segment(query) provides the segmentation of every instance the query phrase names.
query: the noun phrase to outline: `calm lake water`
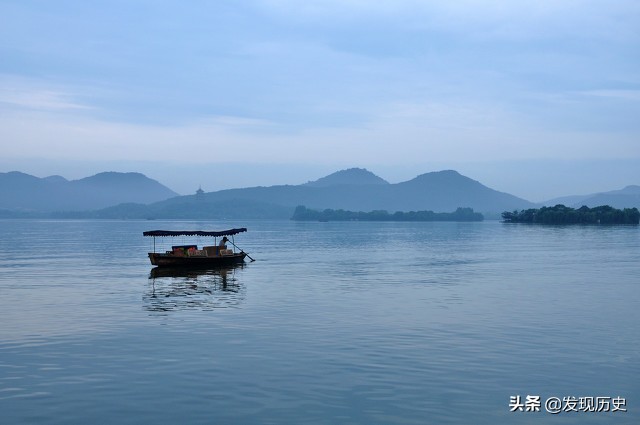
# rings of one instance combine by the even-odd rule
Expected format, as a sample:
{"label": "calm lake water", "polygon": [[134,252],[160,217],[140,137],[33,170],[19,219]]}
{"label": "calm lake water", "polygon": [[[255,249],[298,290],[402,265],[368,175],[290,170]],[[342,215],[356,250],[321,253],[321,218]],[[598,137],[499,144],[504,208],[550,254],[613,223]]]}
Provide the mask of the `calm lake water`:
{"label": "calm lake water", "polygon": [[[5,424],[437,424],[555,423],[640,424],[640,229],[636,227],[545,227],[496,223],[304,223],[285,221],[76,221],[0,220],[0,423]],[[257,261],[234,270],[151,277],[147,255],[153,240],[141,236],[145,229],[222,229],[243,226],[250,230],[234,240]],[[628,412],[545,412],[545,401],[551,397],[624,397]],[[540,412],[510,412],[511,396],[540,395]],[[158,239],[159,249],[193,241],[188,238]],[[197,245],[210,244],[202,237]]]}

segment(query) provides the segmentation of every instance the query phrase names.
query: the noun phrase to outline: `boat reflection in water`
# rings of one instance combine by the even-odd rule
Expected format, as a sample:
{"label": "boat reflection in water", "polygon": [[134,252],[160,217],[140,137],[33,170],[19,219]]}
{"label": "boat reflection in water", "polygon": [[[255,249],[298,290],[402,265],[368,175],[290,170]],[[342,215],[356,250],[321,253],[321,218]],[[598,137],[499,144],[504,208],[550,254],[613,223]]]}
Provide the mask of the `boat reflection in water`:
{"label": "boat reflection in water", "polygon": [[244,298],[244,287],[239,281],[236,275],[237,271],[243,268],[242,264],[212,269],[189,269],[158,267],[151,270],[149,278],[151,284],[148,291],[143,295],[144,306],[148,311],[162,312],[175,311],[189,309],[210,310],[222,308],[233,308],[238,307]]}

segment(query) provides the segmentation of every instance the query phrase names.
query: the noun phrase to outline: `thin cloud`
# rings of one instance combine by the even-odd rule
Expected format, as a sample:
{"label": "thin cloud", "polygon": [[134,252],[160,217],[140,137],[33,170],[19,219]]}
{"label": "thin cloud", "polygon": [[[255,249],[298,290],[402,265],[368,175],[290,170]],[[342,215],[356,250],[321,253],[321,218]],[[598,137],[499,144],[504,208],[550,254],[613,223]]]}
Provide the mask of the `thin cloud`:
{"label": "thin cloud", "polygon": [[35,7],[30,1],[0,5],[0,15],[7,25],[0,25],[0,135],[2,158],[52,157],[88,160],[168,160],[210,164],[237,160],[240,146],[243,161],[266,164],[280,162],[326,164],[382,164],[402,167],[408,163],[555,158],[638,157],[638,47],[640,43],[640,3],[627,0],[605,3],[597,0],[535,1],[462,0],[453,2],[418,0],[378,1],[352,0],[250,0],[246,2],[145,3],[133,2]]}
{"label": "thin cloud", "polygon": [[583,91],[577,92],[577,94],[602,98],[618,99],[632,101],[636,102],[640,100],[640,90],[624,90],[605,89],[601,90],[595,90]]}
{"label": "thin cloud", "polygon": [[217,126],[251,129],[251,128],[260,127],[272,126],[275,124],[268,120],[260,119],[256,119],[244,117],[230,116],[222,115],[224,116],[215,116],[208,120],[212,125]]}
{"label": "thin cloud", "polygon": [[61,111],[64,110],[83,110],[94,109],[92,106],[84,104],[76,100],[74,94],[69,92],[54,88],[46,88],[39,84],[30,84],[24,80],[17,82],[14,80],[0,79],[0,103],[6,106],[37,110]]}
{"label": "thin cloud", "polygon": [[640,16],[640,5],[635,1],[627,0],[605,3],[598,0],[524,0],[513,2],[498,0],[460,0],[447,2],[435,0],[394,0],[373,2],[364,0],[313,0],[302,2],[294,0],[263,0],[258,2],[266,13],[281,17],[290,23],[316,24],[319,28],[338,27],[369,22],[377,23],[384,22],[386,30],[438,31],[468,38],[537,39],[548,39],[566,36],[583,39],[603,38],[613,40],[637,39],[640,33],[637,23]]}

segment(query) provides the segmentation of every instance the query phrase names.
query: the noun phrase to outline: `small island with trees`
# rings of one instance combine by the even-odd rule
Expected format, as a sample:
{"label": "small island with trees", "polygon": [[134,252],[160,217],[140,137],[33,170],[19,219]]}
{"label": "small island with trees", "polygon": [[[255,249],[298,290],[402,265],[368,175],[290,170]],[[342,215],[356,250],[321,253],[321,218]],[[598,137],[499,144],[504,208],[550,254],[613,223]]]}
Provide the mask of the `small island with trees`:
{"label": "small island with trees", "polygon": [[462,222],[481,221],[484,219],[482,213],[474,212],[472,208],[457,208],[456,211],[449,213],[436,213],[432,211],[416,211],[404,212],[398,211],[392,214],[385,210],[377,210],[369,212],[356,212],[352,211],[327,209],[321,211],[309,209],[304,206],[298,206],[295,210],[291,220],[298,221],[458,221]]}
{"label": "small island with trees", "polygon": [[640,211],[636,208],[631,208],[617,209],[607,205],[591,208],[584,206],[577,209],[571,208],[561,204],[551,207],[544,207],[537,209],[531,209],[509,212],[503,212],[502,217],[506,223],[529,223],[552,224],[635,224],[639,224],[640,220]]}

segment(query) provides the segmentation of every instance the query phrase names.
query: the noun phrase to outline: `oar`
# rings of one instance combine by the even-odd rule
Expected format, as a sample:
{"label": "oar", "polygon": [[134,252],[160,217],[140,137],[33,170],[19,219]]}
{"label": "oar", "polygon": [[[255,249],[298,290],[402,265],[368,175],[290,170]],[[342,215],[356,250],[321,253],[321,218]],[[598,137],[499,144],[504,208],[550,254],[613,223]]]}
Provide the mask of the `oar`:
{"label": "oar", "polygon": [[[226,240],[230,243],[237,249],[239,249],[243,254],[244,252],[244,251],[236,245],[230,240]],[[255,261],[248,253],[245,253],[246,255],[252,262]]]}

